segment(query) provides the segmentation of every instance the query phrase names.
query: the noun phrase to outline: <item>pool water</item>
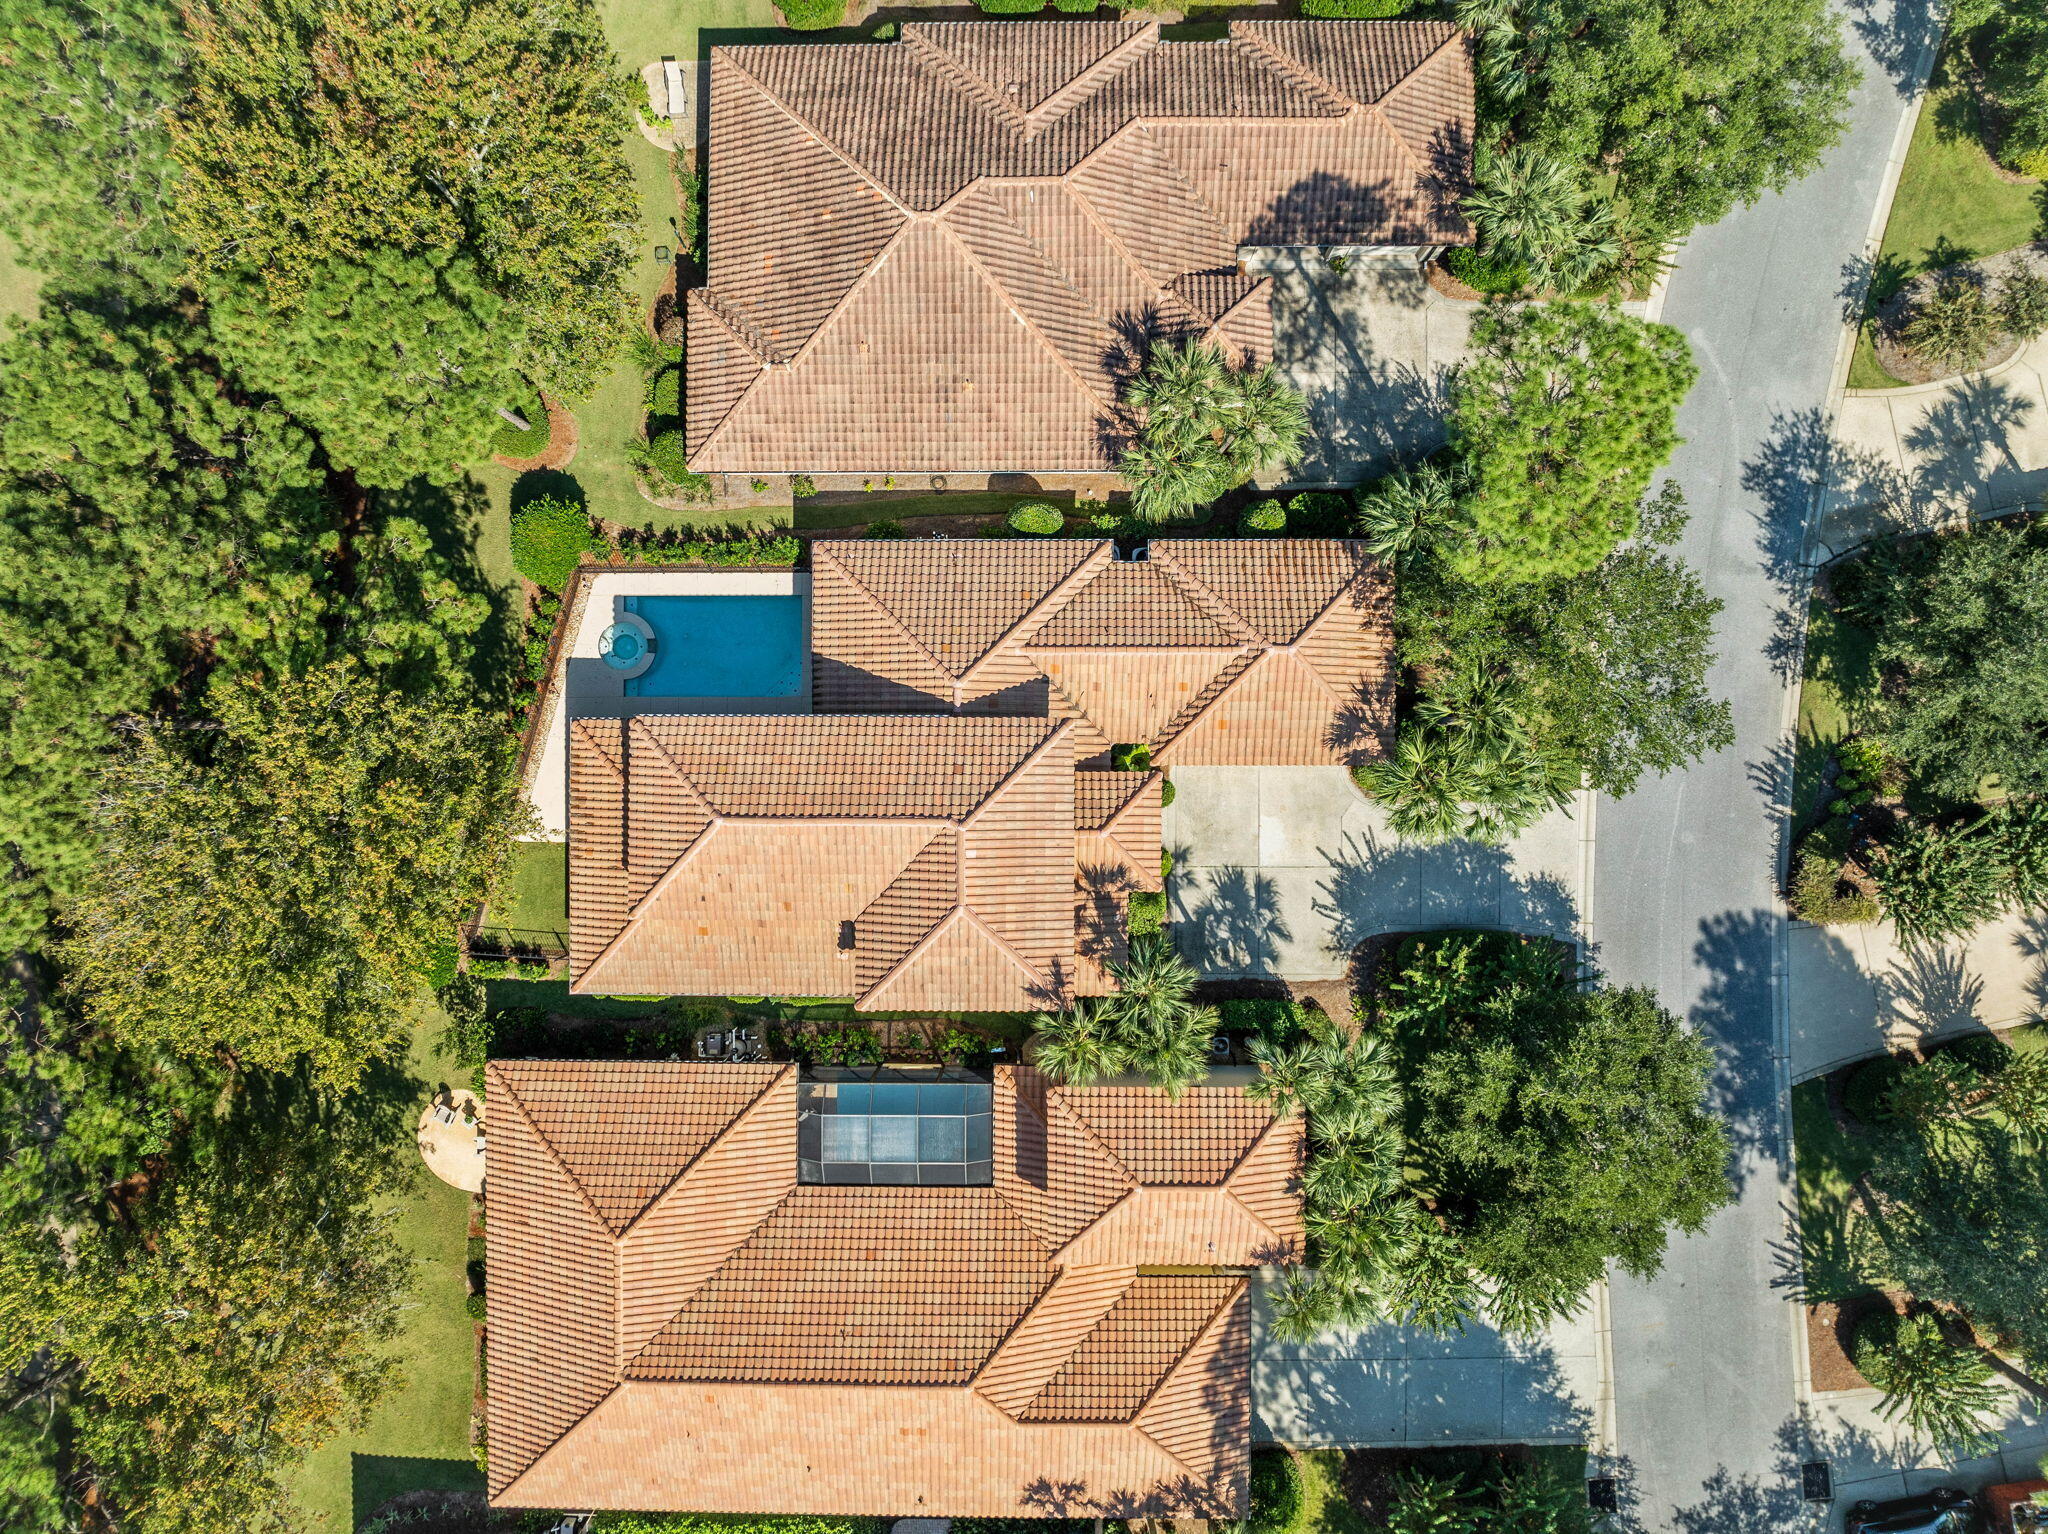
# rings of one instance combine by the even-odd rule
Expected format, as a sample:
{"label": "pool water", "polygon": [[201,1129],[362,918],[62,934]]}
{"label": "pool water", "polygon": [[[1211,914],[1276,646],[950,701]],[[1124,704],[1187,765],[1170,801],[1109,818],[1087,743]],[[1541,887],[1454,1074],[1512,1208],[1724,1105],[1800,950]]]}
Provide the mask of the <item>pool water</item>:
{"label": "pool water", "polygon": [[746,698],[792,697],[802,689],[804,652],[804,599],[796,595],[632,595],[623,599],[624,609],[642,618],[653,631],[653,662],[645,672],[624,682],[626,695],[662,698]]}

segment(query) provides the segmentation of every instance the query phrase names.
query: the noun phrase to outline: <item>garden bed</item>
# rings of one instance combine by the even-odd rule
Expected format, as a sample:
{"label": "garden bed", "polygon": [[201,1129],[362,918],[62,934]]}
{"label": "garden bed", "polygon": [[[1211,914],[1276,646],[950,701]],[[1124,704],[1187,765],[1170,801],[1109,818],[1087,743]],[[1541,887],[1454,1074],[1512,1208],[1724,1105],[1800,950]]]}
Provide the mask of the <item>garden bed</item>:
{"label": "garden bed", "polygon": [[2016,356],[2024,343],[2010,334],[1997,335],[1974,366],[1960,368],[1919,357],[1906,345],[1905,332],[1919,306],[1948,282],[1968,282],[1985,292],[1994,302],[2006,278],[2019,271],[2040,271],[2048,246],[2029,243],[1995,255],[1930,268],[1873,304],[1869,335],[1877,361],[1892,378],[1904,384],[1924,384],[1996,369]]}
{"label": "garden bed", "polygon": [[575,458],[579,444],[579,431],[575,415],[559,401],[543,393],[542,400],[547,411],[549,432],[548,443],[540,454],[525,458],[510,458],[500,454],[492,455],[497,463],[518,473],[564,468]]}

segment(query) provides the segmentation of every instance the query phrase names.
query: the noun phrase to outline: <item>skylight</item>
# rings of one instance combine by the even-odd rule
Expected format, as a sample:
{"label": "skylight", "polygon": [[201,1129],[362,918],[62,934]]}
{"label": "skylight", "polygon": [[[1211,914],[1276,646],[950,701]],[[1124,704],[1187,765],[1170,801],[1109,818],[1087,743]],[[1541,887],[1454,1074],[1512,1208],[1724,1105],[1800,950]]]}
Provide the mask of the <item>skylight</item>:
{"label": "skylight", "polygon": [[805,1183],[867,1185],[989,1185],[992,1181],[992,1089],[987,1081],[958,1070],[868,1072],[825,1068],[805,1075],[798,1090],[799,1181]]}

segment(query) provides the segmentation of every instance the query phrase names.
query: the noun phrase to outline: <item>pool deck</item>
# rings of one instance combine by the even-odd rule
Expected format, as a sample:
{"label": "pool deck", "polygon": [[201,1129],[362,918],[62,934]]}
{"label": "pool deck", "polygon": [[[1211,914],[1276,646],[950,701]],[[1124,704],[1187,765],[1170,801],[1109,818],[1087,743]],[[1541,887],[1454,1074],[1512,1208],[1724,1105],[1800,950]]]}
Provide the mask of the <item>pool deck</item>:
{"label": "pool deck", "polygon": [[[614,718],[645,714],[806,713],[810,711],[809,574],[803,571],[653,571],[606,572],[591,577],[557,680],[559,706],[552,711],[529,793],[540,823],[530,839],[562,840],[567,830],[566,732],[571,718]],[[600,637],[622,612],[625,597],[653,595],[795,595],[806,599],[802,683],[793,696],[732,698],[628,696],[622,674],[600,656]]]}

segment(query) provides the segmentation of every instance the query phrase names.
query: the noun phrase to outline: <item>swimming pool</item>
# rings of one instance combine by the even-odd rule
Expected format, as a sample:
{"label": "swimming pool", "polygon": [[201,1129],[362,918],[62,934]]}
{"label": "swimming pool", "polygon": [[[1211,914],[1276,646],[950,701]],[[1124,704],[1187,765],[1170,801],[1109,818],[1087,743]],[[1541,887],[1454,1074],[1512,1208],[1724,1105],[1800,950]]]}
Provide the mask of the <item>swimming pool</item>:
{"label": "swimming pool", "polygon": [[702,595],[631,595],[621,598],[624,610],[642,619],[651,631],[652,664],[623,683],[625,695],[661,698],[763,698],[796,696],[802,688],[804,655],[804,598],[797,595],[706,594]]}

